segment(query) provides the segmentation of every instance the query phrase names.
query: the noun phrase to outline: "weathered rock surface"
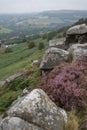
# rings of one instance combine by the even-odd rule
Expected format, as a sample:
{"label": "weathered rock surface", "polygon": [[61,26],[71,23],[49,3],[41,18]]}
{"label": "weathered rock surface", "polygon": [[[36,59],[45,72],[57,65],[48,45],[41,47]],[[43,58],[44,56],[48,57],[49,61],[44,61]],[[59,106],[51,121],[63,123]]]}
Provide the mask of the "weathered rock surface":
{"label": "weathered rock surface", "polygon": [[79,44],[87,43],[87,25],[85,24],[80,24],[82,25],[77,25],[72,27],[68,29],[66,33],[66,37],[65,44],[66,48],[68,48],[73,44],[81,43]]}
{"label": "weathered rock surface", "polygon": [[0,124],[2,120],[2,119],[1,115],[0,118]]}
{"label": "weathered rock surface", "polygon": [[67,116],[66,112],[62,109],[57,107],[48,97],[43,90],[39,89],[35,89],[29,94],[21,98],[17,101],[14,102],[8,112],[8,117],[3,120],[0,126],[0,130],[63,130],[64,123],[67,121]]}
{"label": "weathered rock surface", "polygon": [[87,33],[87,25],[85,24],[80,24],[82,25],[77,25],[72,27],[68,29],[67,34],[68,35],[79,34],[83,34]]}
{"label": "weathered rock surface", "polygon": [[87,43],[87,34],[85,35],[83,35],[79,37],[78,42],[78,43],[83,44],[83,43]]}
{"label": "weathered rock surface", "polygon": [[68,50],[72,55],[73,56],[73,60],[76,61],[78,59],[82,58],[83,56],[87,56],[87,43],[83,44],[75,44],[71,46],[70,47]]}
{"label": "weathered rock surface", "polygon": [[2,87],[6,82],[7,81],[0,81],[0,87]]}
{"label": "weathered rock surface", "polygon": [[66,39],[60,39],[62,40],[56,39],[52,40],[50,40],[49,43],[49,47],[56,47],[61,49],[65,49],[65,44],[64,40]]}
{"label": "weathered rock surface", "polygon": [[0,81],[0,87],[4,86],[4,84],[12,82],[15,78],[22,76],[24,74],[21,72],[17,73],[16,73],[7,78],[3,81]]}
{"label": "weathered rock surface", "polygon": [[58,48],[57,48],[52,47],[48,49],[45,53],[43,57],[42,61],[40,65],[40,67],[42,70],[46,70],[49,69],[47,70],[52,69],[56,66],[63,62],[67,61],[69,54],[69,52]]}
{"label": "weathered rock surface", "polygon": [[1,126],[0,130],[45,130],[41,128],[40,127],[33,124],[27,122],[17,117],[9,117],[5,118],[1,124]]}
{"label": "weathered rock surface", "polygon": [[15,79],[16,78],[22,75],[21,71],[20,73],[17,73],[9,77],[5,80],[8,84],[9,83]]}

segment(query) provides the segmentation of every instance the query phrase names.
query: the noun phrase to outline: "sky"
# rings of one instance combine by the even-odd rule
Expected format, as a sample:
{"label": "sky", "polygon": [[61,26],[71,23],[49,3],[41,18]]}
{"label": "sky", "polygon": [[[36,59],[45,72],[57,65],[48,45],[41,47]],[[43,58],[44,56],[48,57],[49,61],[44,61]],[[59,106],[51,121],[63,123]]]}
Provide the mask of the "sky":
{"label": "sky", "polygon": [[76,10],[87,10],[87,0],[0,0],[0,13],[28,13],[35,12],[39,12],[47,10],[60,10],[64,9],[69,10],[67,9]]}

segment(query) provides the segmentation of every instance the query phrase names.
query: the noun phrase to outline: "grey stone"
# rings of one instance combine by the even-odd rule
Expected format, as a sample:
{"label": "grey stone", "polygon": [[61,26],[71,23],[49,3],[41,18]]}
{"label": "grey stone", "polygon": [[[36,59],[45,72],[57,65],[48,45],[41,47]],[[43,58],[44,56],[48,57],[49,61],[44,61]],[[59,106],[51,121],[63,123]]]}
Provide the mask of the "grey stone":
{"label": "grey stone", "polygon": [[70,47],[68,50],[72,55],[73,57],[73,61],[75,61],[82,58],[83,56],[87,56],[87,43],[83,44],[75,44],[71,46]]}
{"label": "grey stone", "polygon": [[6,82],[7,81],[0,81],[0,87],[2,87]]}
{"label": "grey stone", "polygon": [[40,127],[35,125],[31,123],[29,123],[17,117],[8,117],[6,118],[2,121],[2,122],[0,126],[0,130],[45,130],[41,128]]}
{"label": "grey stone", "polygon": [[83,44],[83,43],[87,43],[87,34],[85,35],[83,35],[79,37],[78,42],[78,43]]}
{"label": "grey stone", "polygon": [[85,24],[80,24],[82,25],[77,25],[70,28],[68,30],[66,33],[66,37],[65,44],[66,49],[68,49],[71,45],[79,43],[82,44],[87,42],[87,25]]}
{"label": "grey stone", "polygon": [[0,124],[2,120],[2,119],[1,115],[0,118]]}
{"label": "grey stone", "polygon": [[26,87],[23,91],[22,95],[25,95],[29,93],[29,92],[27,88]]}
{"label": "grey stone", "polygon": [[78,34],[83,34],[87,33],[87,25],[85,24],[80,24],[82,25],[77,25],[70,28],[68,30],[66,33],[68,35],[72,35],[75,34],[73,35]]}
{"label": "grey stone", "polygon": [[37,126],[41,127],[42,129],[49,130],[63,130],[64,123],[65,123],[67,119],[67,115],[65,111],[60,108],[57,107],[48,97],[43,90],[39,89],[37,89],[33,90],[30,94],[28,94],[23,98],[25,99],[20,100],[17,102],[9,109],[8,114],[11,117],[18,117],[28,122],[29,123],[35,124]]}
{"label": "grey stone", "polygon": [[64,122],[67,123],[67,118],[68,120],[67,115],[67,114],[65,110],[58,107],[58,109],[61,113],[63,116]]}
{"label": "grey stone", "polygon": [[66,39],[53,39],[55,40],[50,40],[49,43],[49,47],[56,47],[61,49],[65,49],[65,44],[64,40]]}
{"label": "grey stone", "polygon": [[49,69],[47,70],[52,69],[53,69],[53,68],[61,63],[66,62],[68,58],[69,54],[69,52],[62,49],[52,47],[48,49],[45,53],[41,62],[40,67],[43,71],[44,70]]}

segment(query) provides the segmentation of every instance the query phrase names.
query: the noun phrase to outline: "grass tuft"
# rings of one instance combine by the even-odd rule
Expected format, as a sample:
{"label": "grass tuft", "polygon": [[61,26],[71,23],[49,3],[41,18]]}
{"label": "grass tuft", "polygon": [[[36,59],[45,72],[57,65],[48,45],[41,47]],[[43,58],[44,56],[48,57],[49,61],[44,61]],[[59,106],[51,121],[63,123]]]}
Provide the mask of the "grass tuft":
{"label": "grass tuft", "polygon": [[64,127],[64,130],[80,130],[79,127],[79,119],[76,115],[76,113],[73,109],[73,111],[69,112],[68,116],[68,120]]}

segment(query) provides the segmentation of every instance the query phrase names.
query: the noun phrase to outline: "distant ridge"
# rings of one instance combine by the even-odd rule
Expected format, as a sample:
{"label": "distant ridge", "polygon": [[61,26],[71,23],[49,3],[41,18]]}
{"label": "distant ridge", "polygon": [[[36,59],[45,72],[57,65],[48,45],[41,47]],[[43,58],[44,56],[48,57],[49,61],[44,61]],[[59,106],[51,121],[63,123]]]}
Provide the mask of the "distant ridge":
{"label": "distant ridge", "polygon": [[[68,26],[73,24],[79,20],[79,19],[83,18],[87,18],[87,10],[47,10],[47,11],[31,13],[15,14],[0,14],[0,28],[1,26],[0,34],[1,40],[5,38],[9,38],[13,36],[16,37],[23,37],[27,35],[29,36],[32,35],[40,34],[49,32],[50,31],[55,31],[65,26]],[[10,30],[8,29],[13,30],[7,34],[6,35],[6,30]]]}

